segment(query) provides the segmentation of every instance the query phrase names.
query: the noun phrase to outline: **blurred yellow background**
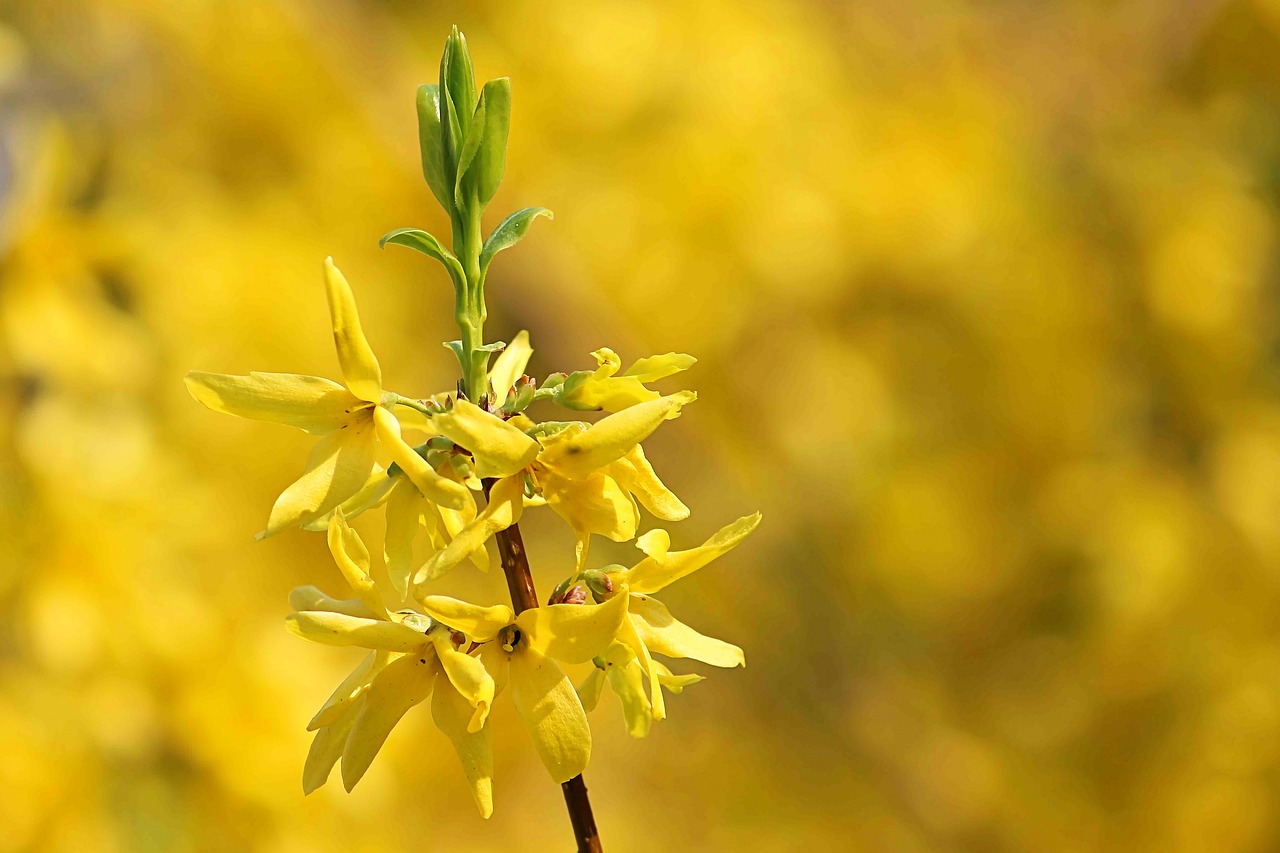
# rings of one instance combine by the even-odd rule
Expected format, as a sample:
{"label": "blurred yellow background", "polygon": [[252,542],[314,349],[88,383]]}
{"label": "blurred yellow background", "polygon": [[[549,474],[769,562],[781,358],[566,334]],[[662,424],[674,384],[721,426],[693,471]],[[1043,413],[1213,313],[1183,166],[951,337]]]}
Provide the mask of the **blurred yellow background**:
{"label": "blurred yellow background", "polygon": [[[588,351],[609,344],[625,359],[679,349],[701,358],[688,381],[702,399],[647,445],[650,460],[695,514],[671,531],[679,548],[758,508],[766,521],[746,545],[666,596],[685,621],[745,647],[749,665],[690,688],[646,741],[629,740],[612,696],[592,716],[597,742],[587,777],[607,850],[1268,850],[1280,845],[1280,245],[1280,1],[962,2],[952,0],[428,3],[339,0],[0,0],[0,851],[336,851],[569,849],[569,823],[508,702],[498,702],[496,816],[478,819],[451,750],[420,708],[407,716],[357,791],[300,792],[309,716],[361,653],[313,647],[284,633],[287,590],[303,582],[342,590],[321,536],[293,532],[255,544],[274,496],[300,473],[310,443],[297,431],[218,416],[191,401],[179,381],[188,369],[336,374],[319,265],[331,253],[351,280],[390,388],[419,395],[453,386],[449,284],[431,261],[375,241],[395,226],[449,230],[418,172],[414,86],[432,80],[450,23],[467,32],[480,79],[511,75],[515,94],[509,171],[487,223],[528,204],[555,210],[490,275],[491,338],[532,330],[535,374],[592,367]],[[544,511],[524,524],[543,597],[572,560],[570,536]],[[502,581],[469,579],[471,593],[502,601]],[[631,561],[629,546],[599,547],[596,557]],[[360,520],[377,542],[381,519]]]}

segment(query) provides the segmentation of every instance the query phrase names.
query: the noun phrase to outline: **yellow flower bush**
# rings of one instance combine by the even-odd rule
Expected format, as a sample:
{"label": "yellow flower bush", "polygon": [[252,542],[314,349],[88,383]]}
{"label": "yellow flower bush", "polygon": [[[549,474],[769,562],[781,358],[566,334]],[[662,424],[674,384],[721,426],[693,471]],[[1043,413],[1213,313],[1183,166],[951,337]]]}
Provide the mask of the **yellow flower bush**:
{"label": "yellow flower bush", "polygon": [[[652,657],[653,653],[730,667],[743,664],[742,650],[684,627],[651,595],[730,550],[757,526],[759,514],[743,518],[693,550],[670,552],[667,533],[654,529],[636,540],[648,557],[630,569],[586,569],[593,534],[623,543],[637,538],[644,510],[663,521],[682,521],[690,509],[664,485],[642,450],[642,442],[697,398],[688,389],[664,394],[648,385],[683,372],[696,361],[681,352],[642,358],[620,373],[621,359],[608,347],[596,351],[597,370],[553,374],[540,384],[525,373],[533,348],[525,331],[506,344],[484,342],[485,277],[495,255],[517,243],[545,208],[514,212],[483,240],[480,220],[504,173],[510,110],[510,82],[492,80],[477,91],[465,41],[456,29],[447,41],[439,85],[421,86],[417,102],[424,179],[453,221],[453,250],[424,230],[398,228],[381,242],[412,248],[440,262],[452,280],[460,339],[446,344],[458,357],[462,378],[456,389],[414,397],[388,390],[361,324],[352,288],[330,258],[324,261],[324,282],[343,384],[318,377],[279,373],[224,374],[191,372],[185,381],[193,398],[215,411],[294,427],[320,437],[299,479],[285,489],[270,511],[263,537],[295,528],[327,532],[330,551],[356,598],[335,600],[311,585],[293,591],[287,627],[295,635],[320,644],[363,648],[370,652],[310,720],[315,737],[302,774],[307,794],[323,785],[337,762],[348,791],[359,782],[396,724],[414,706],[431,699],[432,718],[455,748],[482,816],[493,811],[493,758],[489,714],[496,695],[508,692],[552,780],[562,785],[581,849],[600,849],[582,777],[592,751],[587,711],[595,707],[602,671],[624,701],[629,732],[641,736],[666,715],[661,687],[677,692],[699,676],[676,676]],[[574,571],[539,608],[517,526],[526,509],[546,506],[575,532]],[[469,561],[487,571],[489,541],[496,541],[512,595],[511,605],[470,603],[432,591],[436,580]],[[375,582],[371,553],[347,519],[385,506],[384,564],[389,586]],[[535,420],[530,412],[535,403],[609,413],[594,422]],[[591,664],[597,668],[579,692],[562,667]]]}

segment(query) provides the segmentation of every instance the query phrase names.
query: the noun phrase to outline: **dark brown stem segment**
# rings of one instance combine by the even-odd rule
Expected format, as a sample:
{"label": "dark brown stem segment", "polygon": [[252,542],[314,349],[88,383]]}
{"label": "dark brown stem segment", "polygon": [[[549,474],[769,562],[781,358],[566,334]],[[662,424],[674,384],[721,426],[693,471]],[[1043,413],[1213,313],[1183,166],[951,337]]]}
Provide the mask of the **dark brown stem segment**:
{"label": "dark brown stem segment", "polygon": [[[532,577],[524,544],[517,524],[499,532],[496,539],[514,610],[518,613],[538,607],[538,600]],[[603,853],[584,779],[579,775],[562,784],[562,789],[580,853]],[[486,500],[495,481],[487,478],[483,483]]]}

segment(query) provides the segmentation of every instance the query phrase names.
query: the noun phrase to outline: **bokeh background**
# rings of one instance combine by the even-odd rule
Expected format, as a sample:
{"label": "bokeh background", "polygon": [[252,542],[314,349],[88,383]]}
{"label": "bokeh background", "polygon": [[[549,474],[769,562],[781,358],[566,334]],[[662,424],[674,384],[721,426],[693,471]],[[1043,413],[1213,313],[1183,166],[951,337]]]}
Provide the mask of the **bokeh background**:
{"label": "bokeh background", "polygon": [[[284,633],[287,590],[302,582],[342,588],[321,537],[297,532],[254,543],[275,495],[300,472],[310,442],[296,431],[214,415],[190,400],[179,381],[188,369],[336,374],[319,268],[331,253],[352,281],[390,387],[421,395],[453,384],[447,281],[429,260],[375,242],[400,225],[448,231],[418,172],[413,89],[433,78],[449,24],[468,33],[481,78],[511,75],[516,98],[508,173],[489,220],[532,203],[557,212],[493,267],[490,334],[533,330],[535,373],[590,367],[589,350],[610,344],[626,358],[681,349],[702,359],[688,380],[702,399],[648,444],[650,459],[695,513],[671,532],[679,547],[758,507],[766,521],[746,546],[664,596],[685,621],[746,647],[748,668],[720,673],[670,701],[671,717],[642,742],[626,737],[615,698],[601,704],[589,782],[608,850],[1270,850],[1280,845],[1280,277],[1280,3],[1270,0],[985,3],[954,0],[424,3],[321,0],[0,0],[0,851],[343,851],[568,849],[568,821],[508,703],[499,702],[497,813],[488,824],[476,817],[451,750],[421,710],[409,714],[354,795],[336,783],[303,799],[304,723],[358,654],[311,646]],[[525,527],[542,592],[564,575],[570,540],[550,516],[532,512]],[[499,579],[471,579],[470,593],[502,600]]]}

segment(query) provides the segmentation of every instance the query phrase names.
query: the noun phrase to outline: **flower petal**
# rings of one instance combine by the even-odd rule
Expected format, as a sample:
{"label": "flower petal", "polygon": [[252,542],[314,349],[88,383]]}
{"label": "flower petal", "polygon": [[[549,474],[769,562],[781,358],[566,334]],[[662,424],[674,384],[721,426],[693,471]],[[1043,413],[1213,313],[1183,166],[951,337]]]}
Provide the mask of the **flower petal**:
{"label": "flower petal", "polygon": [[368,687],[373,678],[390,660],[390,654],[386,652],[372,652],[343,680],[309,722],[306,730],[311,731],[333,725],[344,713],[351,709],[353,703]]}
{"label": "flower petal", "polygon": [[296,588],[289,594],[289,605],[296,611],[328,611],[358,617],[372,619],[377,615],[360,599],[340,600],[332,598],[316,587],[308,585]]}
{"label": "flower petal", "polygon": [[258,538],[276,534],[286,529],[313,521],[360,491],[374,466],[375,447],[372,419],[360,417],[345,428],[324,437],[310,455],[305,474],[283,492],[273,506],[266,529]]}
{"label": "flower petal", "polygon": [[433,555],[415,574],[414,583],[421,584],[442,576],[475,552],[484,549],[486,542],[498,532],[506,529],[518,522],[523,509],[523,476],[500,479],[492,488],[487,506],[468,524],[456,533],[447,547]]}
{"label": "flower petal", "polygon": [[431,421],[440,433],[471,453],[474,459],[476,477],[483,478],[507,477],[520,471],[533,462],[540,452],[538,443],[515,426],[481,409],[469,401],[458,399],[448,411],[432,415]]}
{"label": "flower petal", "polygon": [[369,649],[406,653],[420,649],[428,643],[427,637],[422,633],[400,623],[374,619],[368,619],[325,611],[301,611],[286,616],[286,628],[295,635],[322,644],[338,646],[357,646]]}
{"label": "flower petal", "polygon": [[393,587],[402,598],[407,597],[409,579],[413,569],[414,554],[413,545],[424,515],[422,505],[424,500],[414,485],[408,479],[401,479],[400,484],[393,491],[386,504],[385,517],[384,557],[387,573]]}
{"label": "flower petal", "polygon": [[[336,509],[340,509],[348,520],[355,518],[366,511],[377,507],[386,501],[393,488],[402,479],[388,476],[385,468],[375,463],[371,473],[364,486],[354,495],[341,503]],[[302,525],[303,529],[313,532],[327,531],[333,511]]]}
{"label": "flower petal", "polygon": [[644,645],[652,652],[675,658],[691,658],[714,666],[728,668],[745,665],[744,654],[740,648],[726,642],[703,635],[673,618],[664,604],[646,595],[632,594],[628,605],[632,618],[631,622]]}
{"label": "flower petal", "polygon": [[342,777],[345,789],[349,792],[363,776],[394,726],[410,708],[424,700],[430,693],[439,667],[434,654],[422,656],[411,654],[398,658],[386,666],[377,676],[364,696],[364,703],[352,726],[342,757]]}
{"label": "flower petal", "polygon": [[540,479],[540,487],[548,505],[576,531],[582,534],[593,533],[606,536],[614,541],[627,541],[634,537],[640,520],[637,504],[612,478],[601,472],[595,472],[578,479],[563,477],[553,470],[547,470]]}
{"label": "flower petal", "polygon": [[480,660],[453,647],[448,631],[438,630],[432,632],[432,640],[444,671],[454,690],[463,697],[474,711],[467,726],[467,731],[474,733],[480,730],[488,716],[495,693],[495,683]]}
{"label": "flower petal", "polygon": [[645,383],[659,380],[686,370],[693,366],[697,361],[695,357],[682,353],[669,352],[665,354],[639,359],[633,365],[623,372],[622,376],[634,378]]}
{"label": "flower petal", "polygon": [[303,785],[304,795],[308,795],[326,783],[334,765],[342,754],[359,710],[359,705],[343,707],[346,712],[336,716],[333,723],[319,728],[314,737],[304,764],[303,777]]}
{"label": "flower petal", "polygon": [[362,330],[352,291],[344,276],[333,263],[331,258],[326,258],[324,265],[327,294],[332,322],[334,339],[339,361],[346,384],[351,393],[368,402],[379,402],[382,394],[382,384],[380,367]]}
{"label": "flower petal", "polygon": [[332,515],[327,534],[328,546],[335,561],[348,583],[378,618],[387,619],[385,605],[370,573],[370,556],[367,548],[355,530],[348,525],[340,509],[336,509]]}
{"label": "flower petal", "polygon": [[483,818],[489,818],[493,810],[493,774],[492,731],[487,725],[474,732],[469,729],[473,709],[443,674],[436,674],[432,702],[432,715],[437,728],[451,740],[470,786],[474,800]]}
{"label": "flower petal", "polygon": [[525,611],[516,618],[516,623],[524,634],[530,647],[539,653],[569,663],[584,663],[603,653],[613,642],[628,608],[626,591],[622,591],[604,603],[595,605],[559,604],[534,608]]}
{"label": "flower petal", "polygon": [[499,407],[505,401],[515,382],[524,372],[533,351],[530,344],[527,331],[520,331],[502,353],[497,357],[489,374],[489,380],[493,393],[493,399]]}
{"label": "flower petal", "polygon": [[632,737],[641,738],[647,736],[652,726],[653,716],[647,681],[642,667],[633,651],[624,644],[615,643],[605,655],[607,677],[612,690],[620,699],[628,732]]}
{"label": "flower petal", "polygon": [[594,666],[586,679],[575,688],[585,711],[589,713],[595,711],[607,680],[604,670]]}
{"label": "flower petal", "polygon": [[379,441],[423,495],[441,505],[460,511],[473,499],[465,486],[440,475],[415,451],[402,439],[399,423],[387,409],[378,405],[374,411],[373,416]]}
{"label": "flower petal", "polygon": [[674,694],[680,694],[685,687],[705,680],[704,676],[697,674],[674,674],[662,663],[655,660],[650,663],[655,670],[660,684]]}
{"label": "flower petal", "polygon": [[640,445],[636,445],[632,450],[608,467],[608,472],[624,490],[635,495],[646,509],[658,518],[668,521],[678,521],[686,519],[691,511],[660,480],[646,458]]}
{"label": "flower petal", "polygon": [[731,550],[757,527],[761,519],[760,512],[739,519],[721,529],[698,547],[682,551],[668,551],[669,539],[664,531],[659,539],[656,531],[651,531],[638,543],[649,555],[634,567],[618,575],[634,592],[649,593],[655,592],[705,566],[713,560]]}
{"label": "flower petal", "polygon": [[421,609],[427,615],[451,628],[460,631],[469,639],[475,642],[485,643],[493,639],[502,628],[513,623],[515,617],[511,608],[502,604],[486,607],[479,606],[451,597],[440,595],[432,595],[420,599]]}
{"label": "flower petal", "polygon": [[313,434],[326,434],[338,429],[350,418],[350,410],[361,402],[342,386],[329,380],[318,377],[293,374],[252,372],[246,376],[191,371],[183,381],[192,397],[212,410],[250,419],[293,426]]}
{"label": "flower petal", "polygon": [[685,391],[636,405],[597,421],[584,431],[578,432],[567,430],[559,434],[559,440],[551,440],[538,458],[539,462],[549,467],[555,467],[567,476],[584,476],[620,458],[652,433],[664,421],[678,416],[682,407],[696,399],[696,393]]}
{"label": "flower petal", "polygon": [[584,709],[571,683],[557,664],[522,643],[509,657],[513,702],[533,741],[535,749],[554,781],[561,784],[582,773],[589,761],[591,749],[591,733]]}

